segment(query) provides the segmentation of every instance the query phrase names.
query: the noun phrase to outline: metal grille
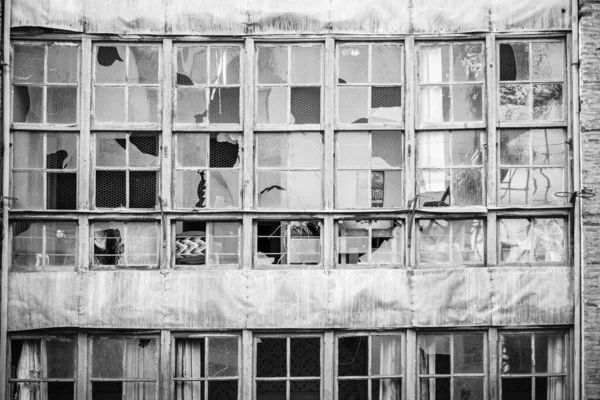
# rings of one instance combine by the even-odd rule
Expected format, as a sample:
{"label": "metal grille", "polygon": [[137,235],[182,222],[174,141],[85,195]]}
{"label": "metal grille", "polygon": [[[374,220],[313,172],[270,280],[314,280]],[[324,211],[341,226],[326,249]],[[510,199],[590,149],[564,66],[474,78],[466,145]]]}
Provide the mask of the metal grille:
{"label": "metal grille", "polygon": [[320,87],[303,87],[301,88],[291,88],[291,113],[294,119],[293,123],[298,124],[318,124],[320,121]]}
{"label": "metal grille", "polygon": [[239,88],[210,88],[209,107],[209,121],[212,123],[239,123],[240,96],[240,92]]}
{"label": "metal grille", "polygon": [[126,207],[126,171],[96,171],[96,207],[104,207],[111,208]]}
{"label": "metal grille", "polygon": [[[376,108],[390,108],[401,107],[402,92],[400,87],[373,87],[372,90],[371,107],[375,109]],[[399,114],[398,119],[402,118]]]}
{"label": "metal grille", "polygon": [[70,210],[77,209],[77,173],[47,173],[47,182],[46,205],[47,209]]}
{"label": "metal grille", "polygon": [[78,99],[76,87],[47,87],[47,123],[58,123],[63,124],[76,122],[77,114]]}
{"label": "metal grille", "polygon": [[130,171],[130,180],[129,184],[130,208],[154,208],[156,204],[157,184],[157,173],[153,171]]}

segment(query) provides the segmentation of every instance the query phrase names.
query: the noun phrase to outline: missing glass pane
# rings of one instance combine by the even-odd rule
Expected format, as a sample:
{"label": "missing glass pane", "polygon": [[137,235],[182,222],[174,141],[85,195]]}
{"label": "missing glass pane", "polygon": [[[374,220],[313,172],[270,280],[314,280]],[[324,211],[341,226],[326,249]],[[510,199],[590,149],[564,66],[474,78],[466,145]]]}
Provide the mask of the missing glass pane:
{"label": "missing glass pane", "polygon": [[320,104],[321,92],[319,87],[291,87],[291,104],[292,124],[319,124],[321,108]]}
{"label": "missing glass pane", "polygon": [[317,221],[259,221],[256,226],[257,248],[257,252],[255,255],[255,265],[315,265],[320,263],[321,243],[321,224]]}
{"label": "missing glass pane", "polygon": [[478,266],[484,263],[484,242],[485,234],[482,220],[438,220],[419,220],[417,225],[419,237],[418,255],[419,265],[423,266],[444,265],[469,265]]}

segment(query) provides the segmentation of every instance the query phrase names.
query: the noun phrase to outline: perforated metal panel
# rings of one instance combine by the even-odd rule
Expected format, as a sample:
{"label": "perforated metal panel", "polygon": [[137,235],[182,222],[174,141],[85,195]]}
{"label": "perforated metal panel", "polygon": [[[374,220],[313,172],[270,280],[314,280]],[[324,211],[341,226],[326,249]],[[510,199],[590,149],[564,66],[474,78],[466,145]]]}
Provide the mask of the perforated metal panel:
{"label": "perforated metal panel", "polygon": [[315,88],[311,87],[309,88],[292,88],[291,93],[291,112],[293,119],[293,123],[298,124],[318,124],[320,121],[320,88]]}
{"label": "perforated metal panel", "polygon": [[127,203],[126,198],[126,171],[96,171],[96,207],[104,207],[111,208],[126,207]]}
{"label": "perforated metal panel", "polygon": [[130,201],[129,208],[154,208],[157,201],[157,173],[153,171],[130,171],[129,178],[129,197]]}
{"label": "perforated metal panel", "polygon": [[[373,87],[371,97],[371,108],[385,108],[400,107],[402,98],[402,92],[400,87]],[[398,115],[396,119],[401,119],[402,115]]]}
{"label": "perforated metal panel", "polygon": [[209,92],[209,119],[211,123],[239,123],[240,105],[240,92],[239,88],[216,88],[212,87]]}

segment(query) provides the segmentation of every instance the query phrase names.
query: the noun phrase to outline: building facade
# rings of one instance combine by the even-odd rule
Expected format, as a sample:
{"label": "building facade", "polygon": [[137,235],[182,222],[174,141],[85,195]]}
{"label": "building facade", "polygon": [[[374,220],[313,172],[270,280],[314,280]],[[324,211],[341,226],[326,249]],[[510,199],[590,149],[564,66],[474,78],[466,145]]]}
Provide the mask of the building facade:
{"label": "building facade", "polygon": [[600,1],[390,1],[257,1],[191,2],[183,0],[152,0],[147,2],[15,0],[4,3],[4,123],[2,305],[0,348],[0,397],[12,399],[257,399],[559,400],[600,397],[598,344],[600,286],[595,283],[598,265],[598,152],[600,132]]}

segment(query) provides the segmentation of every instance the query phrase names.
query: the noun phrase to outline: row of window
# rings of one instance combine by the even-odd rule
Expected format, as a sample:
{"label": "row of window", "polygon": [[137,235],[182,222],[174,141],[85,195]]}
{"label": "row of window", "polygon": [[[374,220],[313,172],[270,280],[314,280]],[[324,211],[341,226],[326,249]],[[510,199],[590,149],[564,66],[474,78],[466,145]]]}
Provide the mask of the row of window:
{"label": "row of window", "polygon": [[[323,266],[323,220],[254,220],[253,260],[242,260],[242,222],[231,221],[173,220],[171,227],[171,261],[160,261],[161,231],[158,222],[109,221],[90,221],[89,236],[91,259],[89,263],[92,268],[155,267],[168,264],[180,268],[196,268],[204,266],[238,268],[243,264],[252,264],[256,268],[272,266]],[[415,244],[407,244],[411,239],[404,219],[381,219],[363,220],[346,218],[334,221],[335,239],[333,243],[337,267],[369,265],[399,267],[407,265],[408,249],[414,248],[416,264],[420,267],[483,266],[488,264],[486,221],[482,219],[434,219],[418,218],[415,222]],[[498,265],[569,265],[567,216],[545,217],[498,217],[496,222],[498,243],[496,250]],[[11,222],[12,236],[12,268],[16,270],[71,269],[85,265],[85,261],[78,263],[79,253],[79,227],[76,221],[62,221],[19,220]]]}
{"label": "row of window", "polygon": [[[242,380],[252,379],[252,398],[257,400],[294,399],[317,400],[333,390],[336,400],[388,400],[413,399],[415,392],[420,400],[465,399],[490,399],[491,378],[498,379],[498,399],[562,400],[569,398],[567,394],[568,363],[566,333],[559,331],[501,331],[496,349],[488,349],[488,333],[484,331],[417,333],[415,359],[409,360],[405,332],[368,333],[336,333],[333,348],[326,347],[322,333],[284,334],[255,334],[252,341],[252,371],[243,371],[242,338],[235,334],[173,334],[170,359],[160,359],[160,340],[154,335],[132,336],[80,335],[79,340],[69,335],[19,338],[12,338],[10,342],[10,365],[9,378],[11,399],[75,399],[77,386],[87,381],[87,398],[109,400],[136,399],[153,400],[159,397],[158,385],[169,385],[168,397],[178,400],[215,399],[243,399]],[[413,367],[417,376],[416,388],[408,388],[406,376]],[[77,362],[83,357],[89,366],[85,373],[79,373]],[[170,380],[166,382],[159,380],[160,371],[168,368]],[[332,369],[325,369],[327,359],[335,360]],[[492,360],[489,355],[493,351],[497,352],[497,361]],[[326,387],[326,381],[332,381],[334,388]]]}
{"label": "row of window", "polygon": [[[162,44],[95,43],[93,47],[92,88],[92,127],[142,125],[159,127],[163,105],[162,78],[167,56],[172,72],[171,99],[174,125],[179,128],[225,124],[240,127],[242,122],[244,55],[248,50],[240,44],[194,44],[176,43],[171,54],[163,55]],[[485,42],[480,40],[449,42],[416,42],[417,121],[420,125],[476,123],[486,126],[486,78],[497,82],[498,120],[506,122],[565,122],[566,47],[563,39],[516,40],[498,40],[495,57],[499,61],[495,78],[486,76]],[[319,125],[324,122],[324,85],[325,67],[323,43],[255,44],[254,104],[254,126]],[[338,42],[336,46],[335,73],[336,119],[337,125],[402,125],[404,120],[405,50],[402,42]],[[13,120],[14,124],[52,124],[75,125],[79,123],[78,98],[81,79],[80,45],[76,43],[13,42]]]}
{"label": "row of window", "polygon": [[[496,182],[495,203],[499,206],[553,207],[566,205],[568,200],[568,151],[566,131],[561,128],[499,130],[496,154]],[[346,131],[335,134],[334,167],[335,178],[334,203],[336,209],[361,209],[402,208],[406,205],[407,169],[403,131]],[[487,186],[493,173],[486,168],[488,152],[484,130],[462,130],[458,131],[423,131],[416,134],[416,178],[415,183],[419,207],[474,206],[488,204]],[[173,135],[173,168],[170,185],[173,205],[177,209],[239,209],[242,205],[243,180],[242,163],[244,148],[241,134],[230,132],[198,133],[180,132]],[[259,209],[319,210],[324,208],[324,162],[323,135],[318,132],[270,133],[254,134],[254,205]],[[12,134],[12,209],[78,210],[78,177],[80,165],[79,137],[76,133],[19,131]],[[151,133],[102,132],[92,134],[91,166],[92,208],[157,208],[160,189],[161,153],[161,136]]]}

